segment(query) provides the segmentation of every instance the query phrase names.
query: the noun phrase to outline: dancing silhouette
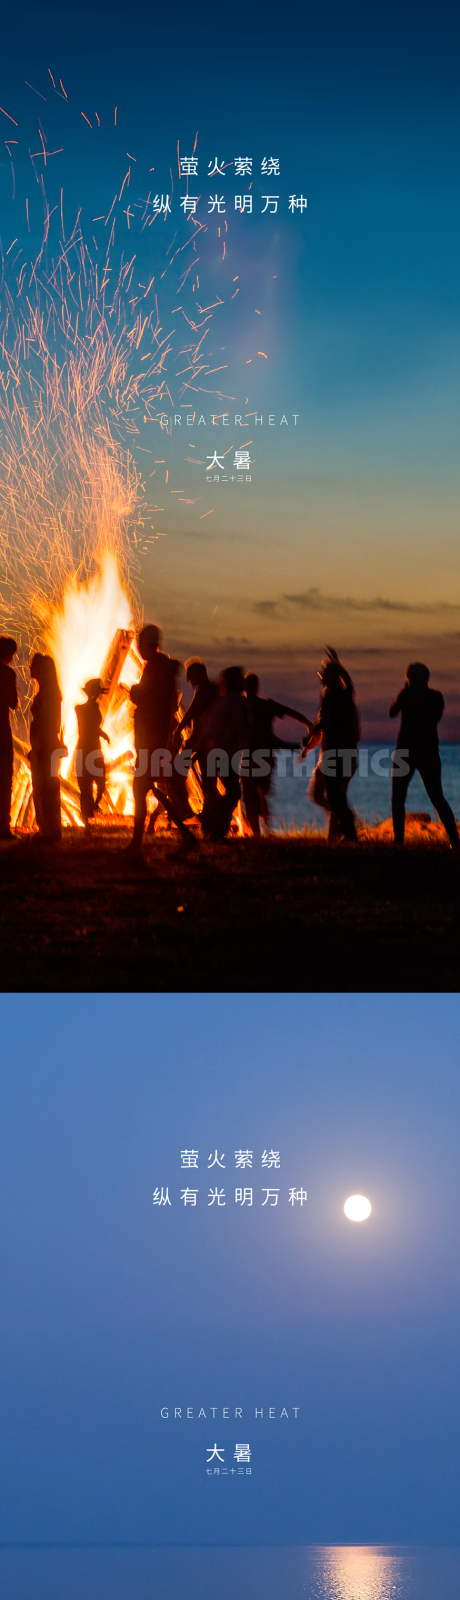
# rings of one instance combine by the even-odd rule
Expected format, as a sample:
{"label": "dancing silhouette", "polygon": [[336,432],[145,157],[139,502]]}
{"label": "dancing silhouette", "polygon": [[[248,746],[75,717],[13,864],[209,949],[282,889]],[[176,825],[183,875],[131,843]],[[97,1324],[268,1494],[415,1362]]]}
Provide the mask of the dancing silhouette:
{"label": "dancing silhouette", "polygon": [[[247,702],[244,696],[244,679],[241,667],[233,666],[224,670],[219,677],[219,693],[200,719],[200,744],[206,769],[206,776],[203,809],[200,818],[203,834],[215,843],[222,840],[228,832],[234,811],[240,799],[240,759],[243,752],[248,755],[249,720]],[[219,792],[218,779],[224,792]]]}
{"label": "dancing silhouette", "polygon": [[67,751],[61,740],[61,694],[57,678],[55,663],[50,656],[35,652],[30,664],[30,675],[40,685],[33,701],[30,729],[30,758],[35,815],[40,835],[46,840],[59,840],[61,835],[59,760]]}
{"label": "dancing silhouette", "polygon": [[130,691],[130,697],[135,707],[134,730],[137,764],[133,784],[135,812],[133,837],[128,849],[135,854],[141,851],[147,808],[147,795],[151,791],[162,805],[181,833],[183,844],[191,846],[192,842],[177,805],[160,785],[164,777],[172,774],[171,752],[169,745],[171,724],[178,702],[176,681],[181,662],[171,658],[159,649],[160,629],[152,624],[144,627],[139,634],[138,645],[140,654],[146,663],[141,679]]}
{"label": "dancing silhouette", "polygon": [[444,711],[444,700],[441,692],[429,688],[430,670],[424,663],[416,662],[406,667],[406,684],[389,708],[390,718],[402,715],[396,748],[407,757],[406,772],[402,772],[398,760],[393,763],[392,784],[392,816],[395,842],[399,845],[404,843],[405,821],[405,803],[408,785],[417,769],[420,774],[429,798],[438,813],[453,849],[460,849],[460,842],[454,815],[443,793],[438,735],[438,726]]}
{"label": "dancing silhouette", "polygon": [[[97,811],[106,785],[106,775],[101,746],[101,737],[109,744],[109,737],[102,727],[102,717],[97,701],[104,692],[104,687],[99,677],[87,681],[82,690],[87,696],[87,701],[75,707],[79,733],[77,757],[77,779],[80,792],[80,805],[82,819],[86,828]],[[94,784],[96,788],[96,798],[94,798]]]}
{"label": "dancing silhouette", "polygon": [[269,806],[268,799],[276,757],[276,749],[286,748],[293,749],[299,748],[298,744],[287,743],[273,733],[273,721],[287,716],[311,729],[313,724],[304,714],[271,698],[265,699],[259,696],[259,679],[255,673],[247,673],[244,679],[244,691],[248,702],[249,774],[242,773],[241,784],[245,815],[253,836],[260,837],[260,819],[269,824]]}
{"label": "dancing silhouette", "polygon": [[348,784],[358,765],[357,750],[360,734],[360,727],[351,678],[332,647],[328,647],[319,675],[322,691],[317,719],[304,743],[304,753],[321,742],[321,756],[313,777],[309,792],[313,800],[330,812],[329,839],[332,843],[341,837],[354,843],[357,836],[354,816],[347,799]]}

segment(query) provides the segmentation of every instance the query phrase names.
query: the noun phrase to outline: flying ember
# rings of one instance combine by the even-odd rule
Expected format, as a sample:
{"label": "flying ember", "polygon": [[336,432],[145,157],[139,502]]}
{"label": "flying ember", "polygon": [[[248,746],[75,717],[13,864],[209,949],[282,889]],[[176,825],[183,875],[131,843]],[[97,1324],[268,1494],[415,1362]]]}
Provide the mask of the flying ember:
{"label": "flying ember", "polygon": [[[126,224],[126,195],[132,178],[130,166],[112,203],[102,204],[97,235],[86,238],[79,209],[73,227],[66,229],[63,191],[48,194],[47,185],[54,183],[42,133],[43,171],[36,173],[40,155],[31,139],[34,200],[20,194],[26,167],[13,174],[12,210],[23,205],[28,232],[23,246],[20,226],[5,254],[0,284],[0,629],[13,630],[21,645],[24,711],[32,697],[27,665],[31,650],[44,651],[53,657],[62,694],[62,742],[67,751],[61,762],[62,820],[69,825],[81,822],[75,764],[78,731],[75,707],[84,701],[84,681],[101,677],[107,782],[102,810],[132,810],[133,709],[128,692],[143,668],[135,647],[135,631],[142,618],[137,585],[142,559],[158,538],[147,480],[155,474],[144,463],[165,452],[157,447],[158,430],[165,427],[165,411],[203,387],[203,376],[216,369],[203,353],[213,311],[224,302],[215,292],[204,311],[193,296],[198,285],[197,237],[208,230],[193,217],[182,218],[180,235],[170,235],[168,209],[160,219],[149,194],[132,198]],[[26,723],[15,741],[15,775],[12,824],[34,826]],[[164,322],[160,318],[156,284],[162,282]],[[176,300],[184,289],[188,302]]]}

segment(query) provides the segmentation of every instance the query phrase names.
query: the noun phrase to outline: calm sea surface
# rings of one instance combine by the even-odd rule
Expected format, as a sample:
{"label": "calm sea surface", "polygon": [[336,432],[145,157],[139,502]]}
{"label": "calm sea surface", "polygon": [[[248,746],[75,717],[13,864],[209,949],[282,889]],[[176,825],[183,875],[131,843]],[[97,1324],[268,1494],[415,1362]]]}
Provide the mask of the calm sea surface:
{"label": "calm sea surface", "polygon": [[[392,747],[383,745],[360,747],[360,766],[368,768],[367,775],[355,774],[349,786],[349,801],[360,819],[371,824],[380,822],[391,816],[391,781],[389,773]],[[288,757],[287,776],[275,775],[271,799],[271,819],[273,829],[312,827],[323,834],[328,831],[328,816],[306,797],[307,779],[295,761]],[[460,820],[460,745],[445,745],[440,746],[444,791],[457,819]],[[434,818],[435,814],[419,776],[415,775],[409,787],[407,799],[407,811],[424,811]],[[311,764],[317,760],[318,754],[316,750],[311,753]],[[372,769],[380,766],[381,772]]]}
{"label": "calm sea surface", "polygon": [[363,1546],[355,1547],[296,1546],[280,1548],[50,1549],[0,1549],[0,1590],[3,1600],[236,1600],[341,1600],[460,1600],[460,1548]]}

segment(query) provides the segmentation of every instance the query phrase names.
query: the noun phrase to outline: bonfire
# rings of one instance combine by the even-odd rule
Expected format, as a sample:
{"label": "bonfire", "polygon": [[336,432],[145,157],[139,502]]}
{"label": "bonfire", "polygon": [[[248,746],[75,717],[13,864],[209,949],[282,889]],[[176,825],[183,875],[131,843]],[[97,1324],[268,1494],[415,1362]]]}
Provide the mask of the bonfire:
{"label": "bonfire", "polygon": [[[98,701],[109,743],[104,746],[106,786],[99,808],[101,818],[107,822],[134,815],[132,780],[135,766],[134,710],[129,691],[142,675],[144,662],[138,651],[130,601],[122,582],[117,557],[113,552],[104,551],[96,574],[87,583],[79,583],[74,575],[67,583],[61,605],[51,608],[43,639],[43,649],[54,657],[62,694],[62,737],[68,753],[61,762],[61,816],[64,827],[82,827],[76,768],[78,728],[75,707],[86,698],[81,684],[89,678],[101,678],[105,691]],[[27,741],[13,736],[15,764],[11,814],[12,826],[29,831],[36,827]],[[192,771],[187,781],[192,809],[199,812],[202,803],[201,790]],[[156,810],[160,802],[151,795],[148,804],[150,811]]]}
{"label": "bonfire", "polygon": [[[80,585],[74,576],[66,586],[61,605],[51,610],[42,646],[55,660],[63,698],[62,715],[62,735],[69,754],[61,762],[61,811],[64,826],[82,826],[75,758],[78,731],[75,706],[85,700],[82,684],[89,677],[100,677],[106,690],[99,703],[109,741],[105,748],[106,790],[101,802],[101,814],[107,818],[133,814],[132,777],[135,760],[133,722],[134,708],[130,699],[130,687],[139,680],[144,664],[137,650],[130,602],[122,583],[116,555],[106,551],[101,558],[99,569],[92,579]],[[12,825],[26,829],[33,829],[35,820],[27,741],[14,737],[15,768],[12,803]]]}

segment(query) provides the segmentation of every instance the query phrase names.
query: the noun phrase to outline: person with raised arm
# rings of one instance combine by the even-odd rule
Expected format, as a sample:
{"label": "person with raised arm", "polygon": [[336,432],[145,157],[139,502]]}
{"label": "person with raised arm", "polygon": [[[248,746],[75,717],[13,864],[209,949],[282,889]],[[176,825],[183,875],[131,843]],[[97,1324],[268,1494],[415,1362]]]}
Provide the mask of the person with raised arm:
{"label": "person with raised arm", "polygon": [[260,818],[268,825],[269,821],[269,806],[268,801],[277,749],[298,749],[299,745],[284,741],[273,732],[273,720],[288,717],[312,730],[313,724],[304,714],[273,699],[259,696],[259,679],[255,673],[246,673],[244,680],[244,690],[248,705],[249,743],[249,772],[246,776],[243,769],[241,781],[243,805],[247,822],[254,837],[260,837]]}

